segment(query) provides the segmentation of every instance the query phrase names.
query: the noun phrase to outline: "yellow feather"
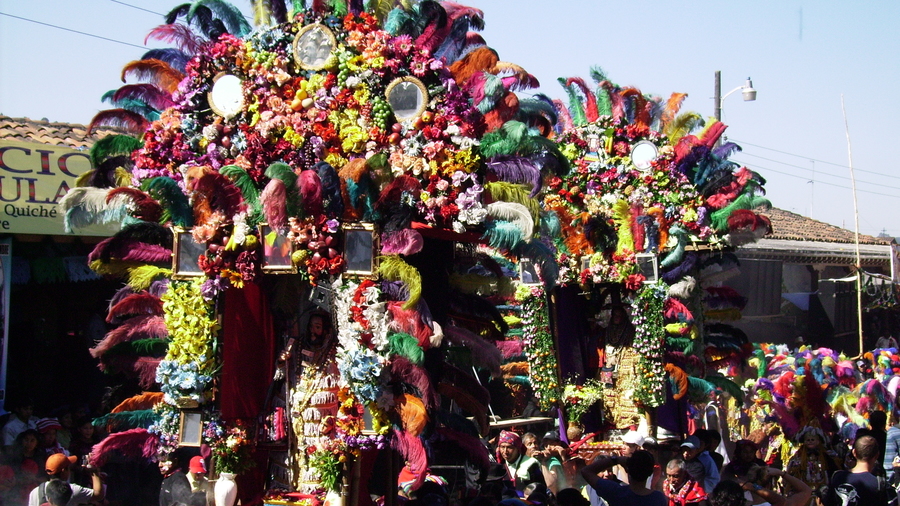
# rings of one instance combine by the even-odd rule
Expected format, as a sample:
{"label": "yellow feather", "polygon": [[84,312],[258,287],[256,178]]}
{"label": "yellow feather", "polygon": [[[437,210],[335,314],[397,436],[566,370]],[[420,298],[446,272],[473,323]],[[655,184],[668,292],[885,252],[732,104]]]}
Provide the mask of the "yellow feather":
{"label": "yellow feather", "polygon": [[129,270],[129,279],[127,284],[136,290],[144,290],[149,289],[154,280],[160,277],[167,277],[171,275],[171,270],[150,265],[142,265]]}
{"label": "yellow feather", "polygon": [[421,295],[421,277],[419,273],[416,269],[405,262],[398,255],[380,256],[379,271],[382,277],[390,281],[403,281],[407,286],[409,296],[407,300],[403,305],[403,309],[413,309],[417,304]]}

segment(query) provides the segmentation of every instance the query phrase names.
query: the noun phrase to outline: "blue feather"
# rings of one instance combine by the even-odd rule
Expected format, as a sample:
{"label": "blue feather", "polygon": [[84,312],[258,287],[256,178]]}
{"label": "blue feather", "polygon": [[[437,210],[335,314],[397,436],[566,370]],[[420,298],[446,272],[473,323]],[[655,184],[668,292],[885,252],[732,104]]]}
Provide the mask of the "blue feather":
{"label": "blue feather", "polygon": [[553,238],[559,237],[561,234],[561,224],[558,216],[555,212],[543,211],[540,214],[540,232],[542,236]]}
{"label": "blue feather", "polygon": [[442,59],[448,64],[456,61],[466,41],[466,37],[471,25],[469,17],[460,17],[454,21],[450,33],[433,54],[434,59]]}
{"label": "blue feather", "polygon": [[330,218],[339,218],[343,215],[344,209],[344,204],[341,192],[340,179],[336,170],[329,164],[325,161],[316,163],[313,167],[320,179],[322,187],[322,200],[326,216]]}
{"label": "blue feather", "polygon": [[495,220],[486,223],[484,234],[482,235],[481,239],[487,241],[488,245],[496,249],[503,251],[509,251],[517,245],[521,240],[522,236],[522,232],[520,228],[510,222],[499,220]]}

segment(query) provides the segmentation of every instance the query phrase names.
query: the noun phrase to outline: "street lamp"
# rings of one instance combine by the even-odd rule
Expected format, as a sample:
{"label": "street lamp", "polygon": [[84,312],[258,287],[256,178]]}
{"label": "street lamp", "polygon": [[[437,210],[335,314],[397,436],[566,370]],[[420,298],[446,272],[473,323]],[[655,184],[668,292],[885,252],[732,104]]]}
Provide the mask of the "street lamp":
{"label": "street lamp", "polygon": [[715,116],[716,120],[721,121],[722,106],[725,98],[738,91],[742,91],[743,101],[756,101],[757,92],[753,87],[751,79],[748,77],[744,85],[738,87],[730,91],[722,97],[721,92],[721,71],[715,71],[715,94],[714,98],[715,102]]}

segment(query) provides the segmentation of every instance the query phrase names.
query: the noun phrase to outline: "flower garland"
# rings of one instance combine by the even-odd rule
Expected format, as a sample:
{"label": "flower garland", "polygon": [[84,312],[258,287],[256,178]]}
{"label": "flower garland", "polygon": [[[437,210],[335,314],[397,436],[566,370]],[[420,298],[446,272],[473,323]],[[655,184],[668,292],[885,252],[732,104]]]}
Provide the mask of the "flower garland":
{"label": "flower garland", "polygon": [[373,280],[365,280],[360,283],[356,283],[352,281],[344,282],[340,278],[333,283],[335,312],[336,317],[335,321],[339,345],[345,350],[349,350],[362,346],[368,347],[385,354],[389,343],[387,337],[389,316],[386,310],[386,304],[380,301],[381,297],[381,290]]}
{"label": "flower garland", "polygon": [[156,404],[153,408],[154,412],[158,415],[157,421],[148,428],[149,432],[158,436],[159,440],[157,454],[158,461],[160,462],[162,471],[167,473],[172,464],[169,456],[179,447],[180,415],[180,411],[172,405],[163,402]]}
{"label": "flower garland", "polygon": [[529,378],[542,410],[548,410],[558,402],[561,393],[557,377],[558,367],[553,337],[549,325],[549,312],[546,298],[543,287],[520,285],[516,293],[516,298],[522,305],[521,317],[523,322],[525,352],[529,362]]}
{"label": "flower garland", "polygon": [[635,327],[635,336],[633,346],[639,357],[636,369],[638,382],[634,396],[634,401],[646,408],[658,407],[665,402],[665,386],[666,376],[663,363],[665,348],[664,302],[667,296],[667,286],[661,282],[651,285],[647,285],[641,290],[632,304],[632,322]]}
{"label": "flower garland", "polygon": [[567,384],[564,388],[563,393],[563,397],[565,404],[565,409],[568,421],[577,423],[590,409],[594,404],[602,399],[604,395],[604,386],[600,381],[593,379],[588,379],[583,385]]}
{"label": "flower garland", "polygon": [[172,281],[166,291],[161,297],[163,304],[164,320],[169,333],[170,342],[165,358],[161,362],[157,370],[157,380],[165,394],[164,399],[166,403],[174,405],[179,397],[187,397],[197,402],[202,403],[208,400],[208,389],[216,364],[215,345],[219,324],[215,318],[213,305],[203,297],[201,289],[204,280],[199,279],[191,282]]}

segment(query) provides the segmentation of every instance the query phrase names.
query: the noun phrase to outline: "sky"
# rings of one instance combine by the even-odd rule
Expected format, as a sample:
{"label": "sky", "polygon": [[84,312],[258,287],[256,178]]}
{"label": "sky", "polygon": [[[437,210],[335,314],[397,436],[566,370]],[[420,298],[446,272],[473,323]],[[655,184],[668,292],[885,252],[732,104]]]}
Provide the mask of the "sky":
{"label": "sky", "polygon": [[[557,77],[581,76],[589,82],[590,67],[599,65],[613,82],[667,98],[673,92],[689,93],[681,111],[693,110],[710,117],[714,115],[714,75],[721,70],[723,95],[742,85],[749,76],[759,96],[755,102],[743,102],[739,91],[723,100],[723,120],[729,127],[725,135],[744,149],[731,159],[756,171],[767,179],[766,191],[774,206],[854,230],[854,201],[851,186],[851,160],[856,181],[860,233],[900,236],[900,221],[894,215],[900,204],[900,178],[893,155],[900,108],[895,89],[900,80],[900,32],[894,27],[900,16],[900,1],[857,2],[776,0],[737,1],[721,0],[607,2],[603,0],[460,0],[484,11],[486,27],[482,34],[503,60],[522,66],[542,82],[539,91],[557,99],[565,96]],[[99,99],[105,91],[119,87],[121,66],[162,44],[152,41],[144,47],[145,33],[162,22],[162,15],[178,3],[165,0],[0,0],[0,115],[86,124],[97,111],[107,108]],[[249,13],[250,0],[234,0],[235,5]]]}

